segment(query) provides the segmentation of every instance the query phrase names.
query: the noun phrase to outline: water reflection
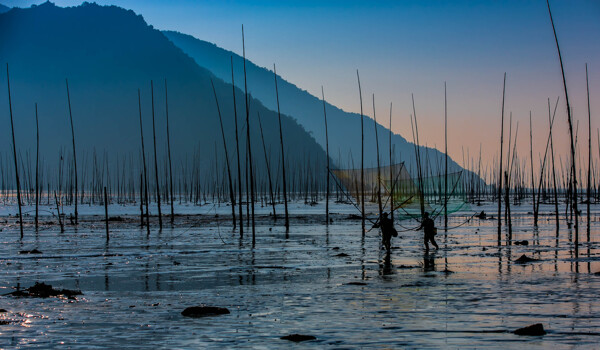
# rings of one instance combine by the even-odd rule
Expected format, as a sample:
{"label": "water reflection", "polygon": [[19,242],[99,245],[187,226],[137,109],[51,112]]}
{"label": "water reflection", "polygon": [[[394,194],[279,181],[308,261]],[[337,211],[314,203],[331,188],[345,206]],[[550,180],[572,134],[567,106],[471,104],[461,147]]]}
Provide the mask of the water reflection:
{"label": "water reflection", "polygon": [[423,268],[424,272],[428,272],[435,271],[436,268],[435,263],[435,253],[430,253],[429,251],[425,251],[423,255]]}

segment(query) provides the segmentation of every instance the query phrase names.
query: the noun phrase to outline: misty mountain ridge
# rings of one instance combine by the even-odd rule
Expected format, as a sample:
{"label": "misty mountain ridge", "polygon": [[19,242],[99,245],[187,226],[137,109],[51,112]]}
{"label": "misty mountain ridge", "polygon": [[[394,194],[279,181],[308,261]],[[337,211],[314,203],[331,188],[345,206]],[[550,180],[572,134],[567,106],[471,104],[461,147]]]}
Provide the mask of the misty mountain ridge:
{"label": "misty mountain ridge", "polygon": [[[354,158],[354,167],[360,166],[361,145],[360,141],[361,135],[360,114],[347,112],[326,102],[328,125],[329,148],[332,159],[341,167],[351,167],[350,157]],[[325,133],[323,109],[323,101],[317,97],[278,76],[278,84],[280,109],[294,118],[325,148]],[[223,49],[212,43],[198,39],[189,35],[173,31],[162,31],[168,38],[196,61],[201,66],[206,68],[223,80],[230,81],[231,73],[230,61],[233,56],[234,70],[236,77],[243,73],[242,66],[243,58],[233,52]],[[277,110],[273,70],[260,67],[248,60],[246,65],[248,80],[248,90],[269,109]],[[416,175],[415,149],[413,144],[400,135],[392,134],[392,143],[396,162],[405,161],[408,168]],[[364,115],[364,132],[365,166],[377,166],[377,153],[373,118]],[[443,163],[444,153],[433,148],[421,146],[420,151],[422,159],[428,158],[430,170],[434,173],[445,171],[438,166]],[[389,164],[389,129],[377,123],[381,164]],[[448,167],[451,172],[463,170],[457,163],[449,158]],[[237,80],[236,86],[243,88],[243,81]]]}
{"label": "misty mountain ridge", "polygon": [[[152,156],[152,108],[150,81],[154,80],[154,112],[157,129],[157,145],[160,161],[164,162],[166,151],[166,119],[165,78],[168,85],[168,106],[172,153],[175,160],[174,165],[179,171],[190,171],[188,162],[208,172],[223,167],[223,146],[216,104],[211,85],[213,79],[219,101],[231,161],[235,154],[235,130],[232,86],[215,76],[186,55],[161,33],[145,22],[142,16],[115,6],[102,6],[86,3],[76,7],[60,8],[49,2],[26,9],[17,8],[0,15],[0,32],[9,34],[0,43],[0,58],[9,63],[17,148],[20,153],[35,149],[35,116],[34,103],[38,103],[42,156],[46,163],[57,163],[60,148],[70,155],[71,139],[65,79],[69,78],[69,84],[78,155],[90,162],[94,151],[102,158],[105,151],[109,159],[130,157],[138,167],[140,155],[138,88],[141,93],[141,105],[147,156]],[[249,96],[253,155],[259,173],[263,171],[264,157],[257,118],[259,113],[264,131],[266,147],[272,162],[276,165],[280,157],[278,114],[264,107],[261,102]],[[308,160],[325,162],[324,151],[296,121],[286,115],[282,115],[287,164],[296,165]],[[235,89],[242,163],[245,158],[245,103],[243,91]],[[12,148],[9,127],[0,130],[6,153]],[[0,97],[0,109],[8,112],[8,97],[4,93]],[[6,74],[0,74],[0,82],[6,87]],[[3,123],[8,126],[10,121],[7,115]]]}

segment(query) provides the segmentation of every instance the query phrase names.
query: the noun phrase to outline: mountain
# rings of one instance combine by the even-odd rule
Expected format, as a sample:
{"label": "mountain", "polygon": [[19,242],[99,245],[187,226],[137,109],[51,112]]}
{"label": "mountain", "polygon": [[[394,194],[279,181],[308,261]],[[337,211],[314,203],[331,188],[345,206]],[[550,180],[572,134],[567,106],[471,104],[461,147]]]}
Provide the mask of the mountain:
{"label": "mountain", "polygon": [[[360,141],[361,135],[360,114],[346,112],[330,104],[326,104],[328,127],[329,146],[333,161],[338,161],[340,167],[351,167],[350,156],[354,159],[354,167],[360,166],[361,145]],[[278,76],[278,87],[281,110],[295,118],[317,141],[321,146],[325,148],[325,134],[322,99],[321,100]],[[172,31],[163,31],[166,37],[188,54],[201,66],[206,68],[218,77],[226,81],[231,81],[231,70],[230,61],[233,56],[235,76],[243,75],[242,65],[243,58],[232,52],[221,48],[213,44],[188,35]],[[248,90],[269,109],[277,110],[273,71],[258,66],[247,60]],[[406,161],[408,169],[415,171],[415,146],[399,135],[393,133],[392,144],[395,150],[396,159]],[[365,162],[366,166],[376,166],[376,145],[373,118],[364,117],[364,130]],[[420,147],[422,161],[428,159],[431,173],[443,172],[444,168],[438,169],[438,164],[443,164],[444,154],[432,148]],[[389,164],[389,130],[378,123],[379,144],[382,164]],[[463,169],[453,161],[449,160],[449,171],[458,171]],[[237,87],[243,87],[243,81],[238,79],[235,83]]]}
{"label": "mountain", "polygon": [[[80,169],[95,162],[94,153],[101,165],[105,156],[110,161],[119,158],[124,168],[139,167],[140,151],[140,131],[138,105],[138,88],[141,93],[141,105],[147,157],[152,162],[152,102],[157,126],[156,138],[161,172],[166,158],[166,112],[165,79],[168,86],[168,112],[174,168],[179,172],[191,172],[191,167],[215,173],[224,169],[222,139],[215,99],[211,86],[213,79],[221,110],[230,159],[235,159],[235,130],[232,86],[199,65],[164,36],[132,11],[113,6],[102,6],[86,3],[76,7],[61,8],[47,2],[27,9],[16,8],[0,15],[0,60],[9,64],[12,104],[18,149],[25,161],[35,156],[35,102],[38,107],[41,151],[45,164],[58,164],[59,152],[67,157],[71,155],[71,131],[65,78],[68,82]],[[275,168],[280,158],[278,115],[250,96],[251,143],[258,175],[265,169],[258,119],[260,113],[266,146]],[[293,166],[307,161],[324,163],[325,155],[321,147],[295,120],[286,115],[282,115],[286,149],[286,162]],[[8,98],[6,92],[0,94],[0,110],[3,114],[0,131],[1,155],[5,162],[12,157]],[[244,92],[235,88],[242,166],[245,158],[246,130]],[[0,75],[0,84],[6,88],[6,75],[3,71]],[[151,79],[155,85],[151,102]]]}
{"label": "mountain", "polygon": [[0,4],[0,14],[7,12],[8,12],[11,8],[4,5]]}

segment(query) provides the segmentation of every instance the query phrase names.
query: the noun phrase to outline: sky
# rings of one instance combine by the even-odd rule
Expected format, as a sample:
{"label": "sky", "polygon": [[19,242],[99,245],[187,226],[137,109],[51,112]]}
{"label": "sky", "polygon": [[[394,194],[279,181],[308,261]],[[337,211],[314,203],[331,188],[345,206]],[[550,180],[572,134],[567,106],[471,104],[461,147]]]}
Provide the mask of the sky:
{"label": "sky", "polygon": [[[124,0],[99,0],[98,4],[112,4],[133,10],[157,29],[176,30],[216,44],[241,55],[241,25],[244,25],[247,57],[260,66],[269,67],[276,63],[278,72],[282,77],[318,97],[322,85],[329,102],[347,111],[360,112],[356,71],[360,72],[364,101],[364,114],[373,115],[372,94],[375,98],[378,118],[387,120],[392,102],[392,130],[411,140],[410,116],[413,112],[411,98],[413,94],[418,119],[420,143],[443,150],[444,136],[444,82],[447,86],[448,126],[448,150],[453,159],[463,165],[463,158],[478,160],[480,149],[483,164],[491,166],[499,150],[503,74],[507,73],[506,86],[505,155],[508,148],[509,119],[512,112],[513,136],[519,123],[517,139],[517,155],[529,165],[529,116],[531,110],[533,130],[533,151],[536,167],[545,150],[548,133],[548,98],[554,103],[560,96],[554,132],[556,152],[566,161],[569,145],[565,100],[558,57],[545,1],[352,1],[292,1],[262,0],[258,1]],[[592,0],[553,1],[551,5],[563,56],[570,100],[578,130],[582,159],[587,159],[587,109],[585,64],[588,63],[593,135],[593,156],[597,160],[600,154],[597,137],[600,94],[600,2]],[[40,1],[0,0],[6,6],[27,7]],[[58,6],[78,6],[82,1],[56,0]]]}

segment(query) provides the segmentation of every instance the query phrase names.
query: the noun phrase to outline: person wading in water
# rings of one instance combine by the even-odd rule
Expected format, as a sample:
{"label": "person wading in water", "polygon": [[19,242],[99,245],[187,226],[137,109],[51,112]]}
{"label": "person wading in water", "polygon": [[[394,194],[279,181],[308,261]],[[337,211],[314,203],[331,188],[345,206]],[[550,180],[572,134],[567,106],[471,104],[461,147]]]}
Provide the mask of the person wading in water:
{"label": "person wading in water", "polygon": [[392,220],[388,218],[388,213],[384,212],[380,218],[378,222],[373,225],[374,228],[381,228],[382,236],[382,242],[388,253],[391,251],[391,237],[397,237],[398,233],[393,224]]}
{"label": "person wading in water", "polygon": [[429,242],[431,242],[433,246],[437,249],[439,249],[438,245],[435,240],[435,236],[437,232],[437,230],[435,227],[434,221],[429,217],[429,213],[425,211],[423,218],[423,222],[422,220],[421,225],[417,230],[422,228],[424,232],[424,241],[425,249],[428,253],[429,249]]}

